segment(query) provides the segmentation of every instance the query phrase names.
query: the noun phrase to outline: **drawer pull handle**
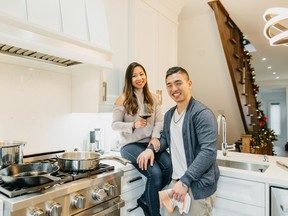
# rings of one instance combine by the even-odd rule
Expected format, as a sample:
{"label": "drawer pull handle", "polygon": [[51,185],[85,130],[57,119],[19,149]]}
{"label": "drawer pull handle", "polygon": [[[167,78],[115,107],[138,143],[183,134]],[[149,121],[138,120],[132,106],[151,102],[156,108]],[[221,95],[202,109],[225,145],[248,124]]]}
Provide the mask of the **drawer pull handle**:
{"label": "drawer pull handle", "polygon": [[286,213],[288,212],[288,204],[286,203],[282,204],[280,204],[280,207],[283,212]]}
{"label": "drawer pull handle", "polygon": [[132,208],[127,209],[127,213],[128,211],[129,213],[135,210],[140,206],[138,205]]}
{"label": "drawer pull handle", "polygon": [[128,183],[132,183],[136,181],[143,179],[141,178],[143,177],[139,176],[137,177],[136,177],[128,181]]}

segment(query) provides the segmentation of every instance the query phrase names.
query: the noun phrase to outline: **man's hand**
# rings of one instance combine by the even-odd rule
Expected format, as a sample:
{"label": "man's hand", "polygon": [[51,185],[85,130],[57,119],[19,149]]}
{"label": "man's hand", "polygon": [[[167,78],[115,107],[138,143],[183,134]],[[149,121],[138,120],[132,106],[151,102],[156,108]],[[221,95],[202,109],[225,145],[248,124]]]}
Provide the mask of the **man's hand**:
{"label": "man's hand", "polygon": [[154,154],[153,150],[152,150],[148,148],[149,149],[147,149],[140,154],[137,158],[137,163],[140,169],[143,170],[147,170],[147,166],[149,159],[150,161],[150,166],[153,166],[154,162]]}
{"label": "man's hand", "polygon": [[155,152],[158,152],[160,149],[160,143],[159,139],[155,138],[152,138],[149,143],[148,146],[153,145]]}
{"label": "man's hand", "polygon": [[171,199],[172,198],[173,198],[178,201],[183,202],[185,198],[189,188],[188,187],[184,187],[181,180],[179,180],[174,186],[171,191],[169,195]]}

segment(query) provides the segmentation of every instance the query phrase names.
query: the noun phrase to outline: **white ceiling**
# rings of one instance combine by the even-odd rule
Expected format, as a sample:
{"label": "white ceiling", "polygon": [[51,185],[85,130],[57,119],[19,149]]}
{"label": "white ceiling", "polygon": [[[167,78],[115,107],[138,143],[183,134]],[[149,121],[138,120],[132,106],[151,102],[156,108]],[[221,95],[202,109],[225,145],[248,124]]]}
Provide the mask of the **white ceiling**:
{"label": "white ceiling", "polygon": [[[220,0],[232,19],[247,38],[256,49],[256,52],[250,52],[253,58],[252,65],[254,67],[256,74],[256,80],[260,85],[260,87],[288,87],[288,46],[270,46],[269,42],[263,34],[265,22],[263,18],[263,15],[266,10],[273,7],[281,7],[288,8],[288,0]],[[210,7],[207,3],[210,0],[186,0],[187,2],[185,6],[184,6],[180,15],[180,20],[205,13],[210,13],[212,9]],[[264,56],[267,60],[265,61],[261,61]],[[268,65],[273,67],[271,69],[267,69]],[[276,72],[276,75],[273,75],[272,72]],[[277,75],[280,79],[275,79]]]}

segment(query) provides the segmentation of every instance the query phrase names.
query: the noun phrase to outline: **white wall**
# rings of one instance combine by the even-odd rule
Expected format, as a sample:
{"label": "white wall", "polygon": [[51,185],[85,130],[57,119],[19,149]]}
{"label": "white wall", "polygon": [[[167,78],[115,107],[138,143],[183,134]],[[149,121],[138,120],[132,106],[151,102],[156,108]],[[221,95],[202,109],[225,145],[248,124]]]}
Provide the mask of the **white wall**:
{"label": "white wall", "polygon": [[32,70],[28,67],[0,63],[0,98],[1,102],[0,111],[0,140],[17,140],[26,141],[27,145],[24,148],[24,154],[29,154],[48,151],[63,150],[72,150],[75,148],[85,149],[89,141],[89,131],[95,128],[102,128],[102,140],[105,150],[109,150],[111,146],[116,145],[117,134],[111,130],[111,113],[71,113],[71,75],[69,74],[48,71],[36,69]]}
{"label": "white wall", "polygon": [[[244,129],[234,92],[222,46],[214,14],[211,8],[211,10],[195,17],[186,17],[179,20],[179,42],[178,59],[179,65],[185,68],[190,74],[193,83],[192,90],[192,95],[197,99],[210,107],[216,116],[221,112],[224,112],[227,120],[227,143],[233,143],[241,138],[241,134],[244,133]],[[223,140],[221,137],[219,141]]]}

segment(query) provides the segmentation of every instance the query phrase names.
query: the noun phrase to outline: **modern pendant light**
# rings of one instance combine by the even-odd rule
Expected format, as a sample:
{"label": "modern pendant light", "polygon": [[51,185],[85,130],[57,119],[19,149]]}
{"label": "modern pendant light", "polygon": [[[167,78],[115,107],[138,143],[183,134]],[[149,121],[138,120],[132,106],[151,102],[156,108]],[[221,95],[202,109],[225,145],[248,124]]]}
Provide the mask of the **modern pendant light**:
{"label": "modern pendant light", "polygon": [[264,27],[264,33],[265,37],[269,40],[271,46],[279,46],[281,45],[288,46],[288,8],[271,8],[267,10],[266,10],[263,16],[263,17],[266,22],[265,26]]}

